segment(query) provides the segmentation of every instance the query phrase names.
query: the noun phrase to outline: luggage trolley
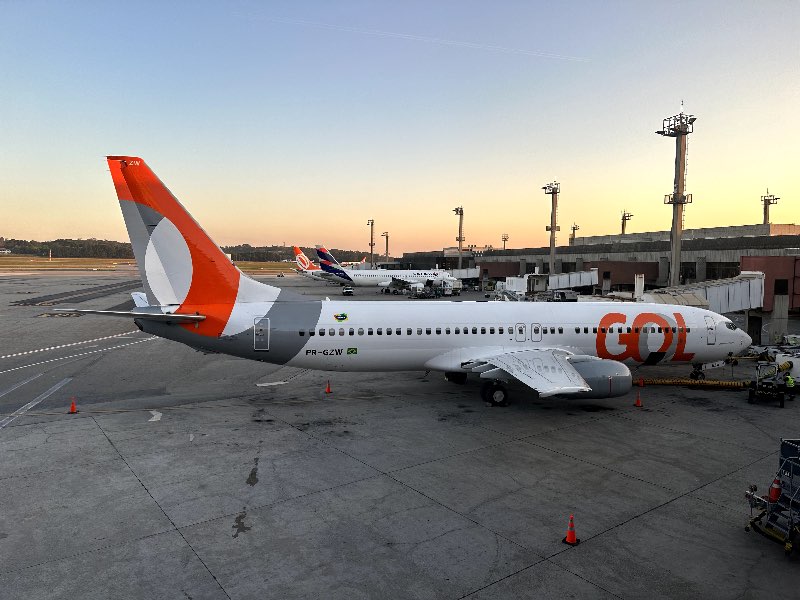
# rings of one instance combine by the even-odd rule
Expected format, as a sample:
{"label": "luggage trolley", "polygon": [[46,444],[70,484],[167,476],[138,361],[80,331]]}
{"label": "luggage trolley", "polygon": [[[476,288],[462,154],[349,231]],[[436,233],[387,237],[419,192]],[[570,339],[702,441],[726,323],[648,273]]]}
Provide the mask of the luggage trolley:
{"label": "luggage trolley", "polygon": [[[751,507],[751,517],[744,531],[753,530],[776,542],[783,544],[787,557],[800,545],[800,440],[782,440],[781,444],[778,470],[767,495],[758,496],[756,485],[751,485],[745,495]],[[754,511],[759,512],[753,517]]]}

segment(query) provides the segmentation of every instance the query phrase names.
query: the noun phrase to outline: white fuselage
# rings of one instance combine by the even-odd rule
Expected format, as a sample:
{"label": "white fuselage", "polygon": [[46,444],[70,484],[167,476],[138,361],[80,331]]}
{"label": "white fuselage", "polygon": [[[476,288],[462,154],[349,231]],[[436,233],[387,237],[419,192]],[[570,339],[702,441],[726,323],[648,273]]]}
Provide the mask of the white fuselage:
{"label": "white fuselage", "polygon": [[334,274],[330,274],[338,281],[346,285],[365,287],[373,286],[384,287],[390,286],[394,282],[417,283],[425,283],[429,281],[457,281],[445,271],[439,270],[396,270],[374,269],[370,270],[352,269],[341,269],[350,279]]}
{"label": "white fuselage", "polygon": [[624,303],[533,303],[421,301],[379,302],[325,301],[314,331],[296,331],[291,334],[307,339],[302,349],[287,365],[324,370],[372,371],[431,369],[446,371],[459,371],[462,363],[493,354],[533,348],[560,348],[572,353],[616,360],[630,365],[673,362],[697,364],[721,360],[742,350],[750,344],[750,338],[721,315],[701,309],[663,304]]}

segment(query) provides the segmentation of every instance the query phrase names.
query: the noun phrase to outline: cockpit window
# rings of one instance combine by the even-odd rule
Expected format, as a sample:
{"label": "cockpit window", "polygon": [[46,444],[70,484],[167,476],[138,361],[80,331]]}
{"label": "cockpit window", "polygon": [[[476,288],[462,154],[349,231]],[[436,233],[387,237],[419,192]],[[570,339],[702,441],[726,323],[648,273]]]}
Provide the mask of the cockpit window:
{"label": "cockpit window", "polygon": [[726,321],[728,322],[725,322],[725,326],[730,330],[736,330],[737,328],[737,326],[731,322],[730,321]]}

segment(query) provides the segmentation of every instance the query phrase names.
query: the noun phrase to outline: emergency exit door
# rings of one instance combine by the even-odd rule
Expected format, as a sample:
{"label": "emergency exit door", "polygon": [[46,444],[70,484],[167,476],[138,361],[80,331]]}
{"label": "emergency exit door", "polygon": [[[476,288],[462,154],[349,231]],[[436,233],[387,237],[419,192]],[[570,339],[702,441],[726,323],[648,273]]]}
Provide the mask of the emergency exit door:
{"label": "emergency exit door", "polygon": [[260,318],[254,320],[254,350],[259,351],[269,351],[270,335],[270,318]]}

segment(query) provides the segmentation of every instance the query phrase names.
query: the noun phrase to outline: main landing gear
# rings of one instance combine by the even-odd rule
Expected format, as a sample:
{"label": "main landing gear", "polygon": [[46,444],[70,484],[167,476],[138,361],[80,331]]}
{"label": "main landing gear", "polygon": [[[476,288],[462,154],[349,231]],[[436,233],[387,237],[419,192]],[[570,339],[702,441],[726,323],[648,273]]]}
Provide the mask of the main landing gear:
{"label": "main landing gear", "polygon": [[509,395],[507,390],[501,382],[497,381],[485,381],[481,387],[481,397],[484,401],[493,406],[502,407],[508,406],[508,401]]}
{"label": "main landing gear", "polygon": [[692,372],[690,373],[689,378],[693,380],[705,380],[705,374],[702,369],[702,363],[694,363]]}

